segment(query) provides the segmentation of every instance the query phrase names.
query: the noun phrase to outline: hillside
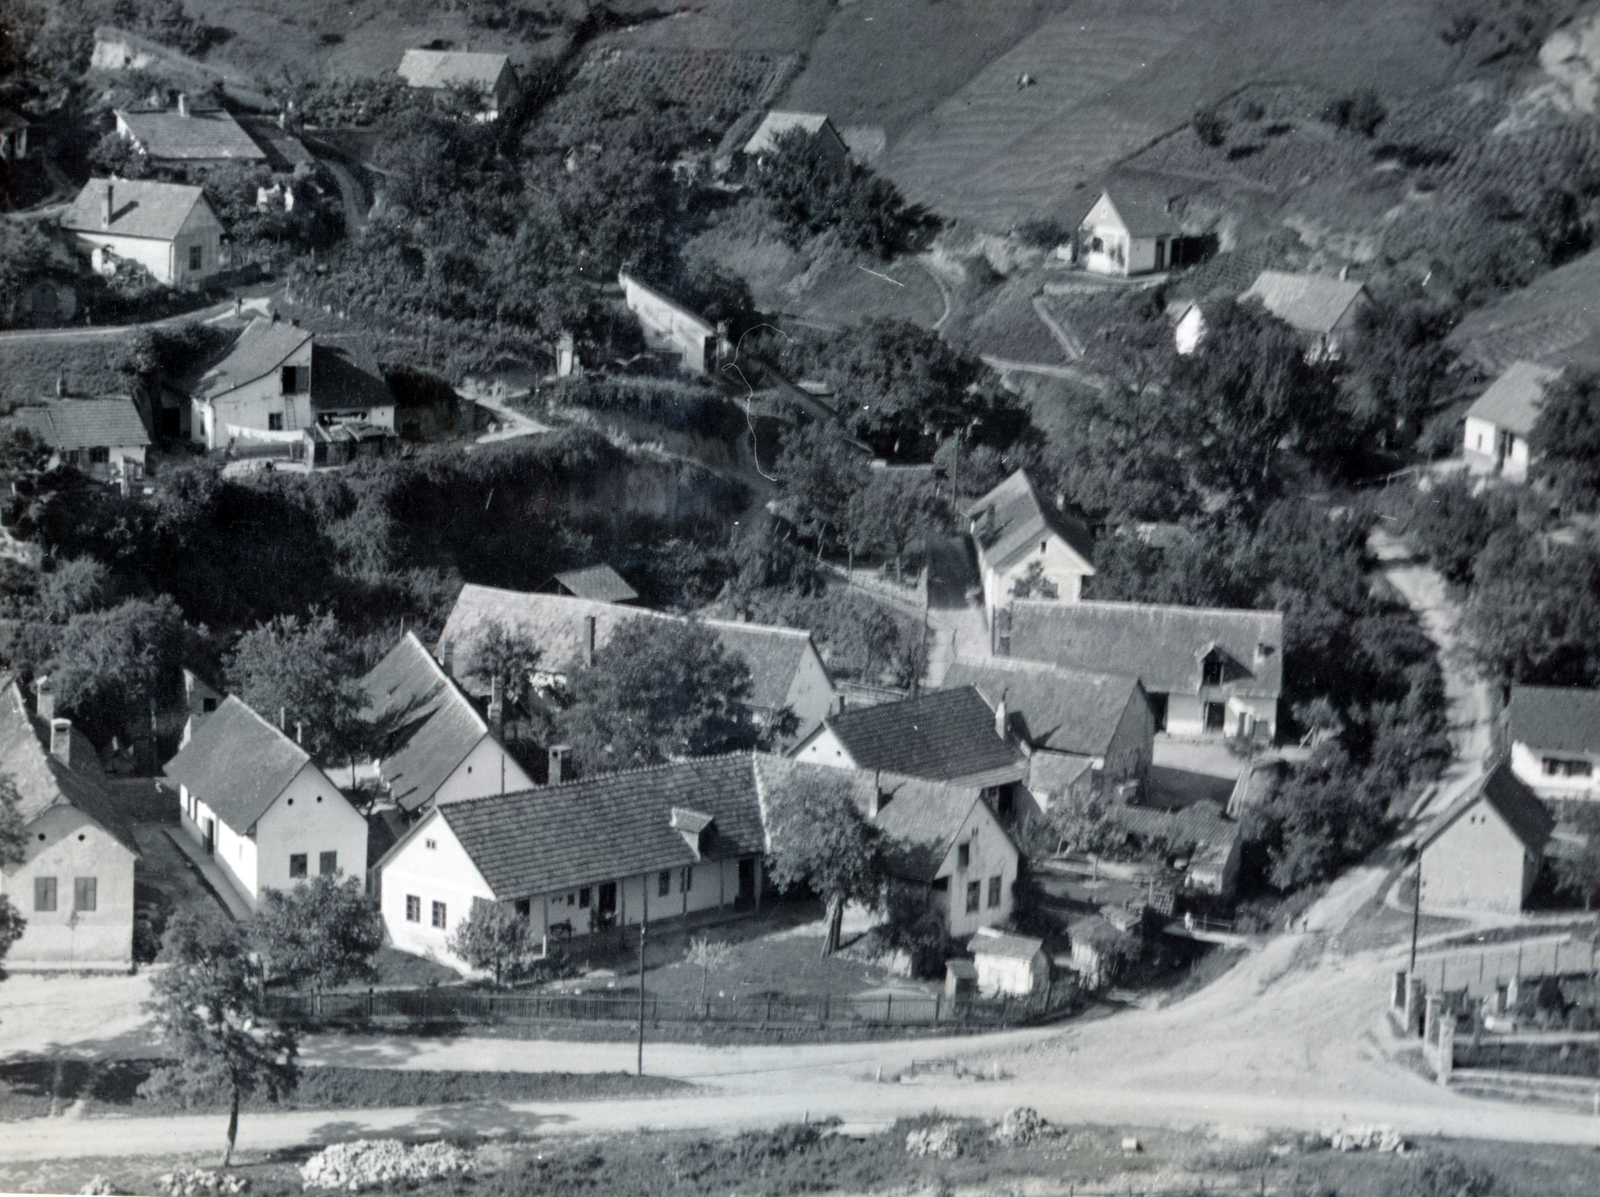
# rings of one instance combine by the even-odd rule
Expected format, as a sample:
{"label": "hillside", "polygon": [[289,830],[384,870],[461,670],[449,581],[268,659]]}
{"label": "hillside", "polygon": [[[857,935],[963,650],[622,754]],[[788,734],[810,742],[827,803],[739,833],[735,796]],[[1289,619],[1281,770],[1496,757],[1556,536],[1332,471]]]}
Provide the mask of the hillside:
{"label": "hillside", "polygon": [[1463,356],[1492,375],[1519,359],[1527,359],[1558,367],[1571,363],[1600,368],[1600,251],[1594,251],[1544,276],[1530,286],[1469,315],[1450,335],[1449,341]]}

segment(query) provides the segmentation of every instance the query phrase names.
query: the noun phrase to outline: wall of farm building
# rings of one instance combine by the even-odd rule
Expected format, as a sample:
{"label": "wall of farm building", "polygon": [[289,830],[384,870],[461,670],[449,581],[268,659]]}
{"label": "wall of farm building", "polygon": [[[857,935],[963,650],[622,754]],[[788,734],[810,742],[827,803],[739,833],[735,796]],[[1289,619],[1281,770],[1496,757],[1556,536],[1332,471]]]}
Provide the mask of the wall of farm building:
{"label": "wall of farm building", "polygon": [[1495,424],[1480,417],[1470,416],[1464,422],[1463,455],[1470,472],[1480,474],[1500,473],[1509,480],[1520,481],[1525,479],[1530,459],[1530,450],[1526,438],[1518,434],[1505,433]]}
{"label": "wall of farm building", "polygon": [[[11,946],[4,963],[12,969],[95,968],[125,969],[131,965],[136,856],[90,817],[70,806],[57,806],[46,812],[25,827],[24,862],[0,871],[0,888],[27,921],[23,936]],[[55,878],[55,910],[36,910],[35,879],[43,877]],[[76,879],[94,878],[94,910],[75,910]]]}
{"label": "wall of farm building", "polygon": [[[256,828],[258,892],[267,888],[288,889],[319,874],[323,853],[335,852],[338,871],[344,877],[364,877],[366,869],[367,821],[316,766],[308,763],[260,819]],[[307,877],[298,878],[290,876],[291,855],[306,855]]]}
{"label": "wall of farm building", "polygon": [[[969,936],[980,927],[1000,925],[1009,919],[1013,905],[1013,887],[1017,879],[1018,857],[1016,849],[985,804],[977,801],[956,835],[935,879],[945,879],[947,883],[949,930],[953,937]],[[977,910],[968,910],[968,886],[978,884]],[[990,882],[999,877],[998,903],[990,906]],[[969,848],[969,860],[964,868],[960,862],[961,846]]]}
{"label": "wall of farm building", "polygon": [[[1542,797],[1566,799],[1600,800],[1600,753],[1577,753],[1573,752],[1547,753],[1536,751],[1524,743],[1518,742],[1512,745],[1511,763],[1514,774]],[[1588,762],[1589,774],[1559,775],[1546,775],[1543,760],[1548,757],[1565,762]]]}
{"label": "wall of farm building", "polygon": [[486,733],[434,793],[435,800],[442,803],[532,789],[535,783],[505,749]]}
{"label": "wall of farm building", "polygon": [[[617,925],[638,925],[647,916],[650,923],[734,905],[739,895],[738,860],[702,861],[688,869],[688,890],[684,890],[685,867],[678,866],[618,880]],[[529,919],[538,934],[548,934],[550,927],[569,923],[573,936],[590,933],[590,912],[598,912],[600,883],[592,883],[533,898],[530,903]],[[668,894],[660,895],[661,872],[667,872]],[[583,890],[588,889],[588,907],[583,906]]]}
{"label": "wall of farm building", "polygon": [[680,353],[686,370],[697,374],[706,372],[708,356],[713,356],[716,330],[713,326],[623,273],[620,277],[626,305],[638,317],[647,345],[653,349],[670,348]]}
{"label": "wall of farm building", "polygon": [[[490,888],[443,818],[435,812],[426,816],[406,841],[380,868],[378,883],[380,909],[389,941],[395,948],[437,961],[468,975],[472,969],[445,946],[458,924],[470,915],[474,899],[494,900]],[[434,903],[443,903],[444,927],[433,926]],[[407,918],[407,897],[416,899],[416,919]]]}
{"label": "wall of farm building", "polygon": [[[1251,728],[1259,724],[1266,729],[1259,734],[1275,736],[1277,699],[1270,697],[1225,696],[1222,692],[1201,695],[1169,693],[1165,731],[1169,734],[1183,736],[1225,735],[1232,736],[1251,734]],[[1214,702],[1224,706],[1223,728],[1208,730],[1205,725],[1205,706]]]}
{"label": "wall of farm building", "polygon": [[1031,993],[1042,979],[1038,974],[1047,971],[1048,965],[1039,960],[983,954],[979,945],[975,945],[974,963],[977,973],[977,990],[984,996],[1007,995],[1025,995]]}
{"label": "wall of farm building", "polygon": [[1050,535],[1042,541],[1041,550],[1028,554],[1004,569],[1000,569],[986,562],[983,569],[983,582],[991,627],[995,608],[1007,605],[1012,599],[1012,586],[1026,575],[1031,565],[1038,563],[1043,567],[1044,576],[1058,589],[1057,601],[1072,603],[1079,601],[1085,564],[1058,536]]}
{"label": "wall of farm building", "polygon": [[229,438],[227,425],[264,431],[269,430],[270,416],[280,417],[284,431],[307,427],[312,421],[309,390],[305,387],[290,395],[283,395],[282,366],[293,366],[305,371],[304,377],[309,379],[312,345],[309,340],[281,363],[259,378],[250,380],[207,403],[196,402],[196,418],[192,421],[191,436],[211,449],[225,447]]}
{"label": "wall of farm building", "polygon": [[181,827],[202,849],[206,843],[206,830],[210,826],[214,839],[212,856],[239,895],[253,908],[257,875],[257,846],[254,840],[237,832],[226,824],[204,800],[185,786],[180,786]]}
{"label": "wall of farm building", "polygon": [[787,704],[797,717],[799,734],[806,734],[831,712],[834,702],[834,692],[832,683],[814,647],[808,647],[803,655],[787,696]]}
{"label": "wall of farm building", "polygon": [[1423,852],[1421,863],[1421,905],[1427,909],[1460,909],[1518,913],[1537,873],[1538,861],[1529,857],[1520,841],[1487,803],[1480,802],[1460,817]]}

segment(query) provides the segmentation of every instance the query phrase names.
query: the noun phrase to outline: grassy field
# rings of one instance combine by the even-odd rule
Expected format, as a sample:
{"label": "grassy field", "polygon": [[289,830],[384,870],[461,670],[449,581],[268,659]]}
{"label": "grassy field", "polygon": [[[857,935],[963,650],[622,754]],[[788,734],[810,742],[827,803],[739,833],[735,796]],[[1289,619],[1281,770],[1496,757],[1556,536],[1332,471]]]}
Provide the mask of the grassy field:
{"label": "grassy field", "polygon": [[1571,361],[1600,367],[1600,251],[1594,251],[1539,279],[1530,286],[1467,316],[1451,334],[1450,343],[1489,373],[1497,373],[1518,359],[1544,360],[1556,366]]}
{"label": "grassy field", "polygon": [[54,395],[57,379],[64,377],[69,392],[78,395],[92,395],[127,392],[129,378],[116,368],[125,355],[131,333],[89,338],[44,338],[0,337],[0,405],[9,406],[29,399]]}

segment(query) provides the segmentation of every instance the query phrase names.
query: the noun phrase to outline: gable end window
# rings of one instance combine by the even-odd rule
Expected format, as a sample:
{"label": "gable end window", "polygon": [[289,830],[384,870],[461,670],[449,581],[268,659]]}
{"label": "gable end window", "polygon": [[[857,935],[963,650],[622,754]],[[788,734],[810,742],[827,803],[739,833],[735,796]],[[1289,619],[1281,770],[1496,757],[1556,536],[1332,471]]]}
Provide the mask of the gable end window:
{"label": "gable end window", "polygon": [[658,880],[658,897],[666,897],[670,895],[671,889],[671,870],[664,870],[659,873]]}
{"label": "gable end window", "polygon": [[979,911],[981,895],[981,883],[977,881],[967,883],[966,892],[966,912],[971,913]]}
{"label": "gable end window", "polygon": [[1001,875],[989,877],[987,889],[987,907],[992,910],[1001,906],[1002,899],[1003,879]]}
{"label": "gable end window", "polygon": [[320,852],[319,859],[319,874],[326,876],[336,875],[339,871],[336,851]]}
{"label": "gable end window", "polygon": [[965,869],[969,867],[970,863],[970,844],[965,843],[958,846],[957,856],[958,856],[957,864],[959,869]]}
{"label": "gable end window", "polygon": [[436,901],[431,904],[431,926],[438,929],[445,929],[447,924],[447,908],[445,903]]}
{"label": "gable end window", "polygon": [[420,923],[421,913],[421,901],[419,896],[413,895],[407,895],[405,899],[405,919],[409,922]]}
{"label": "gable end window", "polygon": [[74,879],[74,912],[94,912],[97,908],[97,878],[91,877],[80,877]]}
{"label": "gable end window", "polygon": [[34,878],[34,911],[39,912],[54,912],[57,908],[57,878],[40,876]]}
{"label": "gable end window", "polygon": [[203,269],[203,247],[199,245],[189,247],[189,270],[196,271]]}
{"label": "gable end window", "polygon": [[291,854],[289,861],[289,877],[294,878],[305,878],[307,874],[307,865],[308,859],[307,854]]}

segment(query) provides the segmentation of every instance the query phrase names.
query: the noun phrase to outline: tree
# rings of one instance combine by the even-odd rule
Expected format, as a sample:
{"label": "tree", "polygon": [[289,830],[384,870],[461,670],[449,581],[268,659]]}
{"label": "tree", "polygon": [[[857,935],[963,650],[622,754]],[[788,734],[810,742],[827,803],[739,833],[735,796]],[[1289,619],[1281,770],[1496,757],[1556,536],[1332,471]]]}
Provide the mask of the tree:
{"label": "tree", "polygon": [[701,1004],[703,1009],[707,999],[709,973],[713,969],[722,967],[732,959],[734,952],[733,946],[725,942],[711,940],[705,935],[698,935],[691,940],[685,954],[685,963],[702,968]]}
{"label": "tree", "polygon": [[1011,596],[1020,599],[1038,598],[1052,600],[1059,598],[1059,587],[1044,575],[1043,563],[1034,560],[1022,576],[1011,587]]}
{"label": "tree", "polygon": [[788,431],[783,437],[782,450],[774,469],[785,488],[777,513],[794,524],[800,535],[817,543],[819,556],[826,545],[837,539],[845,539],[847,549],[852,547],[845,533],[851,497],[865,487],[869,480],[869,467],[860,449],[851,444],[836,422],[812,421]]}
{"label": "tree", "polygon": [[1191,123],[1196,135],[1204,146],[1216,148],[1224,144],[1228,129],[1228,121],[1213,107],[1202,107],[1194,113]]}
{"label": "tree", "polygon": [[1583,901],[1585,911],[1594,911],[1596,901],[1600,896],[1600,810],[1589,804],[1580,803],[1569,821],[1569,830],[1576,834],[1576,842],[1566,851],[1554,857],[1553,868],[1557,885],[1563,891]]}
{"label": "tree", "polygon": [[[19,810],[20,798],[13,779],[10,774],[0,774],[0,868],[20,865],[25,859],[25,840],[23,820]],[[0,982],[7,977],[2,963],[10,947],[24,933],[26,921],[7,895],[0,893]]]}
{"label": "tree", "polygon": [[714,632],[695,619],[667,621],[640,616],[620,624],[597,654],[594,666],[577,671],[570,680],[571,706],[557,719],[560,730],[573,746],[581,766],[590,769],[624,768],[659,763],[672,758],[753,749],[763,734],[745,703],[751,692],[750,673],[743,659],[729,655]]}
{"label": "tree", "polygon": [[383,922],[376,903],[364,893],[360,878],[320,875],[287,891],[268,888],[250,925],[250,934],[271,973],[297,987],[309,987],[315,995],[354,981],[373,981],[378,975],[371,962],[383,942]]}
{"label": "tree", "polygon": [[447,948],[474,968],[490,972],[497,987],[522,975],[539,953],[540,946],[532,930],[531,922],[503,903],[475,900],[467,919],[460,922],[447,941]]}
{"label": "tree", "polygon": [[851,497],[849,508],[849,533],[851,546],[858,551],[880,551],[888,553],[894,559],[897,581],[903,581],[903,560],[912,542],[934,529],[943,509],[931,479],[921,472],[877,471],[864,490]]}
{"label": "tree", "polygon": [[542,655],[527,639],[512,631],[502,621],[492,620],[484,625],[462,665],[465,676],[476,679],[488,688],[498,678],[507,700],[520,699],[528,684],[528,679],[537,667]]}
{"label": "tree", "polygon": [[1591,507],[1600,499],[1600,372],[1587,369],[1569,369],[1546,385],[1543,399],[1529,437],[1530,448],[1546,470],[1553,474],[1568,492]]}
{"label": "tree", "polygon": [[177,1054],[177,1064],[157,1070],[139,1089],[147,1097],[177,1097],[187,1104],[206,1103],[220,1096],[228,1102],[229,1118],[221,1167],[228,1167],[237,1135],[240,1102],[244,1095],[260,1090],[275,1100],[292,1089],[297,1079],[295,1035],[266,1023],[263,987],[243,928],[232,922],[203,918],[187,910],[176,913],[164,933],[158,962],[168,966],[156,972],[151,986],[156,998],[147,1006],[159,1035]]}
{"label": "tree", "polygon": [[1097,796],[1068,794],[1059,801],[1052,803],[1047,816],[1058,836],[1060,850],[1098,855],[1106,853],[1120,836],[1120,825],[1110,818],[1104,804]]}
{"label": "tree", "polygon": [[333,615],[314,611],[304,620],[294,615],[279,615],[243,634],[224,665],[230,692],[271,722],[285,715],[290,729],[303,722],[308,738],[307,748],[317,752],[348,744],[367,698],[358,680],[358,666]]}
{"label": "tree", "polygon": [[8,473],[36,474],[45,468],[53,453],[52,449],[30,429],[14,424],[10,424],[0,431],[0,469]]}
{"label": "tree", "polygon": [[827,903],[827,928],[821,953],[826,958],[838,949],[845,903],[855,901],[877,908],[881,904],[885,879],[882,830],[869,823],[855,803],[851,776],[826,769],[796,767],[773,789],[769,803],[768,830],[771,847],[771,877],[783,891],[805,884]]}

